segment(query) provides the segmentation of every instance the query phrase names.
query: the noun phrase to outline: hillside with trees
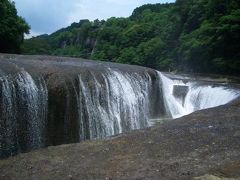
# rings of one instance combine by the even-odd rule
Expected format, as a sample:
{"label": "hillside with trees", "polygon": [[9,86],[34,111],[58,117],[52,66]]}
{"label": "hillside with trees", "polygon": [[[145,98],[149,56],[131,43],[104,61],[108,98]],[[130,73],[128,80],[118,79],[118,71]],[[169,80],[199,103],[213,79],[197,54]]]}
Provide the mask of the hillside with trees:
{"label": "hillside with trees", "polygon": [[17,10],[16,10],[14,2],[9,0],[1,0],[0,3],[0,52],[3,53],[19,53],[20,51],[20,46],[22,43],[24,39],[24,33],[28,33],[30,28],[23,18],[17,15]]}
{"label": "hillside with trees", "polygon": [[41,54],[77,57],[122,63],[141,65],[165,71],[174,70],[185,72],[192,72],[228,74],[236,75],[240,74],[240,0],[178,0],[174,3],[166,4],[150,4],[144,5],[135,9],[130,17],[126,18],[117,18],[113,17],[105,21],[95,20],[96,21],[82,20],[58,31],[50,35],[43,35],[26,40],[22,47],[23,54]]}

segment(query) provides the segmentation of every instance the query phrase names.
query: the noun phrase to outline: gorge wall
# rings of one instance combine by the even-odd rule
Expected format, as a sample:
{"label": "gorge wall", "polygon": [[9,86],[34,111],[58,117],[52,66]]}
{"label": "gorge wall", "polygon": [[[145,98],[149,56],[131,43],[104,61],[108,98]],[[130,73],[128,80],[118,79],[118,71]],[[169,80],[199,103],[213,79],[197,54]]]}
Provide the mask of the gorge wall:
{"label": "gorge wall", "polygon": [[[102,138],[130,131],[130,130],[143,128],[151,125],[150,119],[174,118],[185,115],[197,110],[221,105],[229,102],[238,97],[240,93],[238,89],[227,85],[219,84],[211,85],[182,78],[178,79],[169,75],[158,72],[152,69],[136,66],[125,65],[79,59],[47,56],[28,56],[6,55],[0,54],[0,157],[3,158],[22,152],[27,152],[31,150],[47,146],[78,142],[83,140],[90,139]],[[174,88],[176,92],[184,92],[173,94]],[[186,90],[176,90],[181,88]]]}

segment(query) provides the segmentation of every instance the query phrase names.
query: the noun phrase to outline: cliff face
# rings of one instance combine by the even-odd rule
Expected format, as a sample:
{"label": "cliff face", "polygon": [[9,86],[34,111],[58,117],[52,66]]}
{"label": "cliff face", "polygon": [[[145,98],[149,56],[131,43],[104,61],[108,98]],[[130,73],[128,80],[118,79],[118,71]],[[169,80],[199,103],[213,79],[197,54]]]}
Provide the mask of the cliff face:
{"label": "cliff face", "polygon": [[173,121],[168,121],[151,128],[143,130],[138,130],[127,134],[114,137],[108,140],[99,140],[83,142],[84,143],[51,147],[33,152],[19,155],[15,157],[0,161],[0,165],[1,179],[95,179],[191,179],[194,177],[199,177],[198,179],[223,177],[221,178],[240,178],[239,170],[240,166],[240,120],[240,105],[239,100],[234,103],[211,109],[200,111]]}

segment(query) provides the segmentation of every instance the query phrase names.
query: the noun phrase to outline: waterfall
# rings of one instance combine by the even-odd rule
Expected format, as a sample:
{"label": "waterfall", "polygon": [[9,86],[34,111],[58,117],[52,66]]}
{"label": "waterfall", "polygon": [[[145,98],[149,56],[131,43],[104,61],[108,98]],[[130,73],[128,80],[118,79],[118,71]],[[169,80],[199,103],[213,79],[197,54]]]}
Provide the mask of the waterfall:
{"label": "waterfall", "polygon": [[17,127],[16,104],[15,99],[16,101],[16,95],[14,85],[11,81],[8,81],[8,77],[2,72],[1,71],[0,84],[0,134],[0,157],[2,157],[7,156],[12,154],[16,151],[17,141],[16,142],[17,135],[16,131]]}
{"label": "waterfall", "polygon": [[36,83],[33,79],[30,74],[25,71],[20,71],[17,75],[13,76],[8,76],[1,71],[0,83],[0,126],[0,157],[6,156],[20,152],[38,148],[44,146],[45,142],[44,136],[45,130],[46,121],[47,113],[47,88],[45,82],[42,78],[38,78]]}
{"label": "waterfall", "polygon": [[[136,73],[132,75],[118,71],[113,70],[109,68],[107,72],[100,74],[101,78],[93,73],[92,72],[88,78],[92,79],[87,82],[82,79],[81,75],[79,75],[80,94],[80,98],[78,98],[81,109],[79,112],[80,122],[80,136],[85,137],[86,129],[82,128],[86,122],[86,118],[88,119],[89,137],[90,139],[97,138],[101,138],[117,134],[131,130],[146,127],[148,126],[149,112],[149,93],[151,86],[151,80],[150,76],[146,73],[143,77]],[[84,111],[85,115],[83,116]],[[98,79],[102,79],[101,81]]]}
{"label": "waterfall", "polygon": [[16,60],[13,56],[8,60],[0,58],[0,158],[11,156],[21,152],[25,152],[42,147],[70,143],[74,143],[88,139],[99,139],[130,131],[136,129],[144,128],[152,125],[159,120],[176,118],[198,110],[218,106],[227,103],[240,96],[240,91],[227,85],[207,83],[191,80],[191,78],[187,80],[179,76],[173,77],[148,68],[143,67],[90,61],[86,60],[66,59],[58,57],[50,57],[48,61],[41,57],[34,58],[41,58],[36,60],[29,58],[24,59],[25,56],[20,56],[21,59]]}
{"label": "waterfall", "polygon": [[[227,103],[235,99],[240,96],[240,91],[236,90],[223,86],[216,86],[204,84],[200,84],[199,82],[193,82],[184,80],[174,79],[169,78],[162,73],[158,72],[162,82],[164,101],[168,113],[171,117],[176,118],[186,115],[198,110],[205,109],[222,105]],[[187,87],[188,90],[185,95],[184,99],[174,96],[173,92],[174,90],[174,86]]]}
{"label": "waterfall", "polygon": [[24,142],[24,147],[20,147],[27,150],[32,149],[38,148],[43,146],[45,142],[44,136],[46,123],[47,111],[47,88],[45,82],[42,78],[39,78],[35,81],[29,73],[25,71],[21,71],[18,75],[16,79],[16,96],[18,99],[17,109],[18,111],[18,123],[21,128],[26,131],[21,131],[21,135],[19,140]]}

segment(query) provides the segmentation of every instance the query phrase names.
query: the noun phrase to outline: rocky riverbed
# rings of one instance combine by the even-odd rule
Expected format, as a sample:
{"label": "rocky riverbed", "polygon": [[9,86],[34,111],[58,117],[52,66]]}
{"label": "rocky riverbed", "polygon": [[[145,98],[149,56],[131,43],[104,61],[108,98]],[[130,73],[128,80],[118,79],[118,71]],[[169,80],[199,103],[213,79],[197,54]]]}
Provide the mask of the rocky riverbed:
{"label": "rocky riverbed", "polygon": [[150,128],[141,130],[137,130],[130,133],[117,136],[104,140],[87,141],[82,143],[57,146],[42,149],[13,157],[0,161],[0,178],[3,179],[193,179],[216,179],[220,178],[235,179],[240,179],[240,100],[233,103],[215,108],[200,111],[178,119],[162,123]]}

